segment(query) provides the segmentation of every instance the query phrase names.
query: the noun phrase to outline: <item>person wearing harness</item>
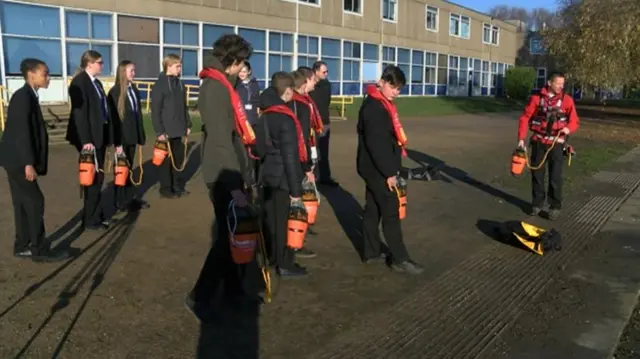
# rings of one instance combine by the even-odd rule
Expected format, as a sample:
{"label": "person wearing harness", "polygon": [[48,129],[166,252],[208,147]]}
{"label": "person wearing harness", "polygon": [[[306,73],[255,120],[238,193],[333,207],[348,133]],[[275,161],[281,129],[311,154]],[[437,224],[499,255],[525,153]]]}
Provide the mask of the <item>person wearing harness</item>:
{"label": "person wearing harness", "polygon": [[275,72],[272,77],[270,87],[261,94],[260,99],[261,118],[256,129],[256,147],[262,159],[261,180],[263,187],[268,243],[270,244],[272,260],[275,264],[278,274],[283,278],[300,277],[308,274],[306,269],[295,262],[294,252],[287,244],[287,224],[291,201],[301,200],[302,192],[302,184],[305,174],[303,167],[308,168],[308,156],[300,122],[287,103],[291,101],[293,95],[294,79],[290,74],[283,72]]}
{"label": "person wearing harness", "polygon": [[180,78],[182,67],[181,58],[174,54],[168,54],[163,60],[163,70],[151,89],[151,113],[153,128],[159,141],[165,141],[169,144],[171,153],[164,161],[160,169],[159,181],[160,185],[160,195],[165,198],[174,198],[189,195],[185,188],[185,180],[178,169],[183,168],[183,162],[186,161],[185,154],[185,137],[190,134],[192,123],[188,111],[185,85]]}
{"label": "person wearing harness", "polygon": [[[187,307],[199,317],[200,310],[210,309],[208,304],[214,296],[220,283],[224,283],[224,295],[229,298],[238,298],[246,293],[243,282],[238,273],[241,268],[232,261],[229,242],[230,230],[225,222],[231,205],[242,207],[248,206],[248,198],[245,190],[250,179],[247,154],[247,148],[253,143],[249,140],[253,133],[247,119],[242,102],[233,85],[246,60],[250,58],[253,50],[250,44],[240,36],[233,34],[222,35],[215,41],[211,54],[205,58],[204,69],[200,72],[201,84],[198,99],[198,107],[203,124],[201,171],[215,215],[212,245],[196,283],[186,300]],[[256,279],[259,273],[256,268]]]}
{"label": "person wearing harness", "polygon": [[386,260],[387,255],[383,252],[379,229],[380,222],[389,251],[392,270],[403,273],[420,274],[424,269],[411,260],[404,243],[399,210],[399,198],[397,192],[397,177],[401,168],[402,157],[406,155],[406,138],[393,100],[399,95],[401,89],[406,83],[406,76],[398,66],[389,65],[385,68],[377,85],[370,85],[366,91],[367,95],[360,108],[357,126],[358,139],[357,158],[357,172],[365,183],[366,199],[362,224],[362,231],[364,239],[363,262]]}
{"label": "person wearing harness", "polygon": [[525,149],[525,140],[529,129],[533,133],[530,139],[531,150],[530,159],[531,166],[540,166],[540,169],[532,169],[532,207],[530,215],[536,216],[541,213],[547,194],[545,190],[545,165],[549,168],[548,202],[550,208],[547,215],[550,220],[558,219],[562,205],[562,197],[564,150],[569,135],[576,132],[579,127],[579,120],[572,97],[564,93],[565,76],[561,73],[555,72],[550,75],[546,86],[537,93],[532,95],[519,120],[518,133],[518,147]]}

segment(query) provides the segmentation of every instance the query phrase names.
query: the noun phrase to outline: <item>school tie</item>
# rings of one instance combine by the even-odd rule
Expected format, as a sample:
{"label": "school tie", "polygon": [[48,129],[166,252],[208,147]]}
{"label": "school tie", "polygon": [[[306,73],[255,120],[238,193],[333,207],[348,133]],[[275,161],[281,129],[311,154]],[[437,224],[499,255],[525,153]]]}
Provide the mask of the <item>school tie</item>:
{"label": "school tie", "polygon": [[101,83],[97,78],[95,79],[94,80],[94,85],[98,93],[101,102],[101,106],[103,115],[103,117],[106,124],[108,121],[108,114],[106,97],[103,91],[103,88]]}

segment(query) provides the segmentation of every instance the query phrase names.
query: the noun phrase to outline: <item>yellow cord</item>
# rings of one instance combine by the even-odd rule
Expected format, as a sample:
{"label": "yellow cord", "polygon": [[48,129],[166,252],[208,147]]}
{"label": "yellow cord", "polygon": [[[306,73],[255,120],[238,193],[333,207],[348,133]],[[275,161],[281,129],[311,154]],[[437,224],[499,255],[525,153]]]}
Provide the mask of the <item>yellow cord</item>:
{"label": "yellow cord", "polygon": [[134,180],[133,172],[133,168],[130,168],[129,177],[131,183],[136,187],[141,185],[143,180],[143,175],[144,171],[143,171],[142,150],[142,146],[138,145],[137,144],[138,160],[138,166],[140,173],[139,171],[138,181]]}
{"label": "yellow cord", "polygon": [[[549,154],[555,146],[559,138],[559,136],[555,136],[553,141],[551,145],[546,151],[540,163],[536,166],[531,165],[530,162],[526,147],[524,148],[527,167],[531,170],[537,170],[541,169],[546,161]],[[571,166],[571,161],[572,155],[573,154],[569,153],[568,166]]]}
{"label": "yellow cord", "polygon": [[182,165],[179,169],[175,163],[173,154],[170,143],[169,141],[165,142],[167,143],[168,152],[173,169],[178,172],[183,172],[186,166],[187,160],[187,137],[183,137],[184,147],[184,155]]}

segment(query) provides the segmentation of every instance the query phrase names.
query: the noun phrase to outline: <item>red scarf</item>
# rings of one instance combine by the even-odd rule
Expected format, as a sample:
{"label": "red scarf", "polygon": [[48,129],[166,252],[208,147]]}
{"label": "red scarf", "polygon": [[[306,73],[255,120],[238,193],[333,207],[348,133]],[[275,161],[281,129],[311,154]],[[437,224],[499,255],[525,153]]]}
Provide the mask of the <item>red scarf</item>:
{"label": "red scarf", "polygon": [[241,99],[231,84],[223,73],[213,68],[205,68],[200,72],[199,76],[201,79],[210,78],[219,82],[229,91],[235,117],[235,129],[238,135],[242,140],[245,146],[255,145],[256,141],[256,138],[252,128],[247,119]]}
{"label": "red scarf", "polygon": [[261,113],[278,113],[286,115],[290,117],[293,121],[295,125],[298,139],[298,148],[299,158],[301,163],[306,163],[308,160],[308,156],[304,140],[302,129],[300,123],[298,119],[291,109],[285,105],[275,105],[267,108]]}
{"label": "red scarf", "polygon": [[398,113],[396,107],[394,103],[385,98],[375,85],[369,85],[366,90],[367,95],[381,102],[388,113],[392,120],[395,136],[397,140],[398,144],[401,148],[403,157],[407,157],[406,146],[408,140],[401,123],[400,122]]}
{"label": "red scarf", "polygon": [[308,106],[310,111],[310,120],[312,129],[310,139],[311,146],[315,146],[315,133],[323,133],[323,124],[316,104],[308,94],[302,95],[294,91],[293,100],[300,102]]}

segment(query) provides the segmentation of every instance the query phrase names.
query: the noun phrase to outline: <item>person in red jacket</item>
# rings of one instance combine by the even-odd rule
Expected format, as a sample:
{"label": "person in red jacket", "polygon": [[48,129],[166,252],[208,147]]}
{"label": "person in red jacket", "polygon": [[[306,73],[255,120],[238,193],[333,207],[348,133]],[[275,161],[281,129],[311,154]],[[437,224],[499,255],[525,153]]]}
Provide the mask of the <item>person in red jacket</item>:
{"label": "person in red jacket", "polygon": [[532,171],[532,210],[530,214],[535,216],[540,214],[547,194],[544,187],[545,166],[549,167],[548,201],[549,205],[548,218],[554,220],[558,218],[562,205],[562,175],[564,160],[564,152],[567,136],[577,131],[579,127],[579,120],[572,97],[564,93],[565,77],[563,73],[555,72],[550,75],[546,86],[536,94],[532,95],[519,120],[518,135],[518,147],[525,148],[525,140],[529,129],[533,133],[530,139],[531,150],[530,157],[530,164],[535,167],[540,165],[547,151],[549,152],[543,165],[538,169]]}

